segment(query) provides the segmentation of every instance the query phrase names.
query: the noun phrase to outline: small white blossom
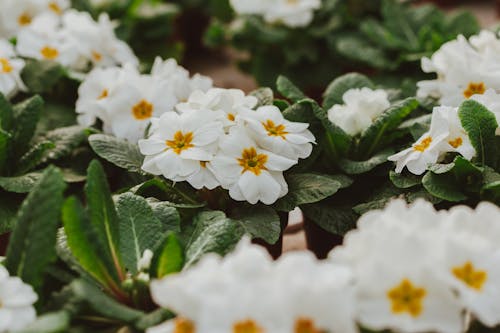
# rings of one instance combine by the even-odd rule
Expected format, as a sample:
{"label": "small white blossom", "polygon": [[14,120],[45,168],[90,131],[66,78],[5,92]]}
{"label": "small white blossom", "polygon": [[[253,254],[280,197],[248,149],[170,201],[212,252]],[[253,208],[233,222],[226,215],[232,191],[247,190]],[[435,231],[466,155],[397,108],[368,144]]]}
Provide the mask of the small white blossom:
{"label": "small white blossom", "polygon": [[20,77],[20,73],[24,67],[25,63],[22,59],[18,58],[14,51],[14,47],[6,40],[0,40],[0,92],[7,97],[13,96],[17,91],[21,89],[26,89]]}

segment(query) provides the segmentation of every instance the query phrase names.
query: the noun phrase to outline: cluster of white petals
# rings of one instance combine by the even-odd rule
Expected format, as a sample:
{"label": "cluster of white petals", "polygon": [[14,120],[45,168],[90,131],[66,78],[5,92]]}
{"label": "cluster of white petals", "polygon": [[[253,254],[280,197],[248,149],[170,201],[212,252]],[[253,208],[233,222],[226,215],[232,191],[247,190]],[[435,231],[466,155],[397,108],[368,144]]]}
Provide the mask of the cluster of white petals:
{"label": "cluster of white petals", "polygon": [[0,93],[7,97],[11,97],[16,94],[20,90],[24,90],[25,88],[20,76],[21,72],[25,65],[25,61],[16,54],[14,47],[9,41],[0,38]]}
{"label": "cluster of white petals", "polygon": [[37,301],[38,297],[31,286],[22,282],[21,278],[15,277],[10,277],[7,269],[0,264],[0,333],[4,333],[20,331],[33,322],[36,318],[36,312],[33,304]]}
{"label": "cluster of white petals", "polygon": [[261,15],[267,23],[281,23],[291,28],[304,27],[309,25],[312,21],[314,17],[314,11],[321,7],[321,0],[257,0],[253,1],[243,0],[231,0],[230,2],[234,10],[241,15]]}
{"label": "cluster of white petals", "polygon": [[275,262],[264,249],[245,240],[240,243],[235,251],[223,258],[211,254],[206,256],[195,266],[180,274],[169,276],[161,280],[156,280],[151,283],[151,293],[156,303],[177,313],[178,317],[158,326],[148,329],[146,333],[171,333],[175,332],[196,333],[213,333],[274,332],[278,333],[301,332],[331,332],[356,333],[353,277],[349,269],[319,261],[310,253],[293,253],[285,255]]}
{"label": "cluster of white petals", "polygon": [[394,200],[385,209],[368,212],[358,222],[358,228],[348,233],[343,246],[335,248],[326,261],[319,261],[307,253],[288,253],[273,263],[265,251],[244,241],[233,253],[223,258],[210,254],[195,265],[178,274],[152,281],[151,292],[156,303],[177,313],[178,317],[163,324],[149,329],[149,333],[281,332],[285,333],[314,332],[346,333],[358,331],[358,326],[377,331],[386,329],[402,333],[435,332],[440,333],[460,333],[465,331],[470,317],[492,328],[500,323],[500,209],[491,203],[481,203],[475,210],[465,206],[457,206],[448,211],[436,211],[430,203],[420,200],[409,206],[403,200]]}
{"label": "cluster of white petals", "polygon": [[380,89],[375,90],[365,87],[360,89],[357,88],[346,91],[343,96],[344,105],[334,105],[328,112],[328,119],[333,123],[345,131],[349,135],[354,136],[361,133],[373,124],[376,118],[390,107],[387,91]]}
{"label": "cluster of white petals", "polygon": [[[431,166],[437,163],[445,157],[447,153],[457,153],[463,156],[465,159],[470,160],[476,155],[476,151],[472,145],[466,132],[463,128],[458,113],[458,107],[440,106],[433,109],[431,121],[430,130],[422,135],[411,147],[389,157],[389,160],[396,162],[396,172],[400,174],[405,167],[412,173],[418,175],[422,174]],[[470,98],[482,104],[495,115],[498,122],[500,119],[500,95],[493,90],[489,90],[483,94],[473,96]],[[500,134],[499,128],[496,134]]]}
{"label": "cluster of white petals", "polygon": [[139,141],[140,151],[146,156],[143,166],[144,171],[178,182],[187,181],[196,189],[206,188],[213,189],[219,186],[230,191],[229,195],[235,200],[255,204],[259,201],[265,204],[271,204],[288,192],[288,186],[282,173],[297,164],[299,159],[308,157],[312,151],[312,144],[315,140],[306,123],[290,122],[284,118],[279,108],[272,105],[256,107],[259,101],[254,97],[245,95],[242,90],[213,88],[205,92],[200,90],[193,92],[186,102],[178,104],[175,111],[165,113],[158,118],[153,118],[149,138]]}
{"label": "cluster of white petals", "polygon": [[141,74],[133,64],[128,63],[122,67],[97,68],[89,73],[79,88],[76,109],[79,123],[85,126],[93,125],[98,118],[102,123],[104,132],[109,133],[119,138],[123,138],[134,143],[144,137],[146,128],[150,125],[153,117],[158,117],[173,110],[176,104],[186,99],[192,91],[209,89],[212,85],[211,79],[198,75],[190,77],[188,71],[177,64],[175,60],[171,59],[164,61],[157,57],[150,74]]}
{"label": "cluster of white petals", "polygon": [[437,77],[435,80],[429,80],[418,82],[418,97],[431,97],[439,100],[439,104],[454,107],[458,106],[465,100],[477,94],[484,94],[489,88],[500,92],[500,40],[495,32],[484,30],[479,35],[473,36],[468,40],[463,36],[459,36],[456,40],[446,43],[430,58],[422,57],[422,70],[427,73],[436,73]]}

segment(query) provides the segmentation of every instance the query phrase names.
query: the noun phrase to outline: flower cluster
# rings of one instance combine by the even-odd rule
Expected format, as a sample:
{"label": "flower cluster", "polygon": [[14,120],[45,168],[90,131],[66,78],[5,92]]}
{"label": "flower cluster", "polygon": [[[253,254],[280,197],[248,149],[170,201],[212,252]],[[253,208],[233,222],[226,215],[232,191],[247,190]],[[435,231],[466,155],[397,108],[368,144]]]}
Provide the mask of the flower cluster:
{"label": "flower cluster", "polygon": [[473,36],[468,40],[461,35],[455,40],[445,43],[430,59],[423,57],[422,62],[422,68],[425,73],[437,73],[437,79],[418,82],[418,97],[430,97],[438,99],[441,105],[456,107],[463,101],[477,94],[482,94],[489,89],[500,90],[500,79],[498,74],[500,63],[500,40],[494,32],[483,30],[479,35]]}
{"label": "flower cluster", "polygon": [[342,129],[348,134],[352,136],[359,134],[371,126],[375,119],[386,110],[390,107],[390,103],[387,92],[381,89],[373,90],[366,87],[359,89],[350,89],[344,93],[343,97],[344,105],[334,105],[328,112],[328,119]]}
{"label": "flower cluster", "polygon": [[247,201],[254,204],[259,201],[270,205],[289,191],[282,173],[297,163],[300,158],[306,158],[311,154],[314,137],[308,129],[308,124],[287,121],[276,106],[269,105],[256,108],[258,101],[254,96],[246,96],[241,90],[213,88],[206,92],[196,91],[190,96],[187,102],[176,106],[176,112],[167,112],[160,117],[153,119],[149,138],[139,141],[140,151],[146,156],[142,170],[157,175],[161,175],[173,181],[186,181],[198,189],[204,188],[212,189],[219,186],[229,190],[230,197],[239,201]]}
{"label": "flower cluster", "polygon": [[482,203],[474,210],[461,205],[448,211],[436,211],[430,203],[419,201],[410,206],[401,200],[395,200],[384,209],[367,213],[358,222],[358,229],[347,234],[344,245],[332,251],[328,261],[319,261],[305,253],[289,253],[273,263],[262,249],[244,243],[233,253],[222,259],[213,255],[206,256],[195,266],[179,274],[152,281],[151,288],[153,299],[160,305],[177,313],[178,317],[163,324],[149,329],[148,333],[193,332],[256,332],[358,332],[357,325],[373,330],[390,329],[402,333],[427,332],[459,333],[466,329],[465,317],[470,315],[489,327],[500,323],[500,248],[497,241],[500,236],[500,208],[488,203]]}
{"label": "flower cluster", "polygon": [[102,121],[104,132],[109,133],[119,138],[123,138],[135,143],[144,136],[146,128],[150,125],[152,117],[158,117],[165,113],[173,110],[176,104],[187,99],[192,91],[201,90],[205,91],[213,85],[211,79],[200,75],[189,77],[189,72],[177,64],[175,60],[171,59],[164,61],[157,57],[150,74],[144,75],[140,74],[137,68],[129,63],[122,67],[97,68],[91,71],[79,88],[79,95],[76,105],[76,110],[79,115],[78,122],[86,127],[95,123],[97,119]]}
{"label": "flower cluster", "polygon": [[0,333],[13,332],[21,330],[33,322],[36,318],[36,313],[34,305],[38,298],[32,287],[24,283],[17,277],[10,277],[8,272],[4,266],[0,265]]}
{"label": "flower cluster", "polygon": [[231,0],[230,2],[235,11],[239,14],[244,15],[261,15],[267,23],[281,23],[292,28],[304,27],[309,25],[312,21],[314,17],[314,11],[321,7],[321,0],[271,0],[273,1],[265,0],[250,1],[244,0]]}
{"label": "flower cluster", "polygon": [[[412,173],[418,175],[422,174],[427,170],[429,166],[437,163],[448,153],[457,153],[463,156],[466,160],[470,160],[477,154],[471,143],[467,133],[463,128],[458,113],[458,107],[440,106],[433,109],[431,121],[430,130],[422,135],[411,147],[389,157],[389,161],[396,161],[396,172],[400,174],[405,167]],[[481,95],[475,95],[470,98],[484,105],[495,114],[496,118],[500,121],[500,95],[493,90],[489,90]]]}

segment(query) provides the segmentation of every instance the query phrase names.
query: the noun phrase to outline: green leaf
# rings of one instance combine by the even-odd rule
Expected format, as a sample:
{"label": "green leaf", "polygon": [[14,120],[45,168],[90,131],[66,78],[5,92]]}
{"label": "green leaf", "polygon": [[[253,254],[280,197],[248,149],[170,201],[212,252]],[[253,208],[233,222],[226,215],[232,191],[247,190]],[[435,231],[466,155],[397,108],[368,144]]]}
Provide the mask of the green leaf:
{"label": "green leaf", "polygon": [[369,159],[364,161],[355,161],[346,159],[342,159],[337,162],[339,168],[345,172],[350,175],[362,174],[370,171],[384,163],[388,162],[387,158],[395,152],[391,147],[373,156]]}
{"label": "green leaf", "polygon": [[441,199],[453,202],[458,202],[466,200],[467,196],[462,192],[460,184],[458,183],[453,175],[449,173],[443,174],[436,174],[430,171],[424,175],[422,180],[422,184],[427,191],[434,196]]}
{"label": "green leaf", "polygon": [[93,150],[101,157],[119,167],[128,171],[133,172],[142,173],[141,167],[145,156],[141,154],[137,145],[108,135],[98,134],[94,134],[89,137],[89,142]]}
{"label": "green leaf", "polygon": [[343,96],[348,90],[356,88],[361,88],[365,87],[372,88],[374,87],[373,82],[369,78],[364,75],[357,73],[349,73],[335,79],[335,80],[330,83],[323,95],[323,108],[327,110],[331,108],[333,105],[340,104],[344,104]]}
{"label": "green leaf", "polygon": [[68,312],[64,311],[59,311],[42,315],[36,319],[37,320],[21,330],[17,333],[62,333],[67,332],[70,324],[70,316]]}
{"label": "green leaf", "polygon": [[258,103],[256,107],[258,107],[268,105],[273,105],[274,95],[272,89],[266,87],[264,88],[260,88],[251,92],[249,95],[256,97],[258,99]]}
{"label": "green leaf", "polygon": [[378,69],[391,70],[395,69],[399,64],[394,59],[390,59],[384,51],[371,43],[360,36],[354,35],[344,35],[336,39],[335,47],[340,55],[352,60],[372,66]]}
{"label": "green leaf", "polygon": [[355,228],[357,220],[359,216],[350,208],[339,207],[335,207],[330,204],[322,203],[317,203],[313,204],[308,204],[300,207],[304,214],[322,228],[331,233],[338,235],[342,235]]}
{"label": "green leaf", "polygon": [[270,244],[275,244],[278,240],[281,234],[281,225],[279,215],[271,208],[264,205],[245,205],[236,210],[234,219],[241,224],[246,233],[252,236],[252,238],[258,238],[263,240]]}
{"label": "green leaf", "polygon": [[293,102],[297,102],[303,99],[307,98],[301,90],[296,86],[287,78],[283,76],[279,76],[276,83],[277,87],[277,90],[285,97]]}
{"label": "green leaf", "polygon": [[42,163],[42,161],[49,151],[53,149],[55,146],[52,142],[48,141],[44,141],[36,144],[25,154],[21,158],[17,165],[17,174],[22,174],[32,170]]}
{"label": "green leaf", "polygon": [[384,145],[388,143],[385,139],[387,134],[398,127],[404,120],[410,114],[418,107],[419,103],[415,98],[408,98],[391,106],[391,107],[378,117],[372,125],[362,133],[358,147],[358,154],[364,157],[368,157],[370,156]]}
{"label": "green leaf", "polygon": [[129,193],[124,193],[118,197],[116,204],[118,215],[120,230],[120,253],[126,268],[133,274],[138,273],[137,265],[142,256],[144,251],[148,249],[155,252],[161,241],[166,235],[166,227],[156,217],[145,198]]}
{"label": "green leaf", "polygon": [[42,172],[36,171],[21,176],[13,177],[0,177],[0,186],[7,191],[11,192],[20,193],[27,193],[31,191],[36,183],[42,176]]}
{"label": "green leaf", "polygon": [[495,115],[481,104],[473,100],[466,100],[459,108],[459,116],[463,127],[467,133],[471,142],[477,153],[477,160],[483,165],[487,165],[496,168],[498,160],[498,151],[495,132],[498,127]]}
{"label": "green leaf", "polygon": [[155,254],[152,260],[151,265],[151,276],[159,279],[167,275],[178,272],[182,269],[184,262],[184,254],[182,246],[179,240],[174,233],[169,234],[160,248]]}
{"label": "green leaf", "polygon": [[0,190],[0,196],[2,196],[2,200],[0,200],[0,235],[11,231],[14,225],[17,212],[20,205],[19,201],[16,197],[8,195],[8,194]]}
{"label": "green leaf", "polygon": [[13,139],[14,148],[18,156],[21,156],[29,148],[31,139],[32,139],[36,129],[44,103],[40,96],[34,96],[14,106],[15,128]]}
{"label": "green leaf", "polygon": [[288,107],[282,112],[284,117],[289,121],[311,123],[315,121],[316,119],[314,112],[314,107],[315,101],[310,99],[304,99]]}
{"label": "green leaf", "polygon": [[149,328],[160,324],[168,320],[168,319],[172,319],[176,316],[173,313],[165,309],[160,308],[152,312],[147,314],[138,320],[135,325],[138,330],[144,331]]}
{"label": "green leaf", "polygon": [[64,69],[59,63],[52,61],[39,61],[33,60],[28,62],[21,72],[21,77],[23,81],[31,93],[43,93],[52,89],[65,74]]}
{"label": "green leaf", "polygon": [[274,206],[277,210],[284,211],[290,211],[299,206],[320,201],[331,196],[343,187],[342,183],[333,177],[329,176],[307,173],[302,174],[292,174],[287,177],[287,182],[289,187],[289,191],[287,195],[276,202]]}
{"label": "green leaf", "polygon": [[30,284],[37,290],[42,286],[43,277],[49,264],[56,259],[55,249],[57,228],[59,223],[61,207],[63,203],[63,194],[65,186],[61,173],[57,168],[49,167],[45,171],[41,178],[23,203],[18,213],[13,233],[12,233],[7,252],[6,266],[10,273],[20,277],[23,281]]}
{"label": "green leaf", "polygon": [[328,119],[328,115],[326,111],[318,106],[313,109],[315,115],[320,121],[323,126],[326,130],[325,143],[326,148],[330,154],[330,158],[334,160],[346,154],[351,146],[352,142],[352,137]]}
{"label": "green leaf", "polygon": [[6,166],[7,161],[9,156],[9,152],[11,135],[0,128],[0,174],[2,173]]}
{"label": "green leaf", "polygon": [[243,235],[244,231],[241,225],[230,219],[221,211],[207,211],[199,213],[195,218],[194,223],[196,227],[186,248],[186,259],[185,268],[189,267],[198,261],[204,254],[211,253],[216,253],[220,255],[224,255],[232,251]]}
{"label": "green leaf", "polygon": [[390,179],[395,186],[401,189],[406,189],[414,187],[418,185],[421,185],[422,180],[421,177],[415,175],[409,174],[405,174],[405,175],[391,171],[389,175]]}
{"label": "green leaf", "polygon": [[95,160],[90,163],[87,174],[87,183],[85,187],[85,192],[87,200],[89,216],[91,225],[95,228],[101,244],[102,244],[104,253],[111,258],[115,269],[116,276],[119,280],[123,280],[125,275],[123,271],[122,260],[119,251],[120,247],[119,236],[119,223],[117,215],[103,168],[99,162]]}
{"label": "green leaf", "polygon": [[85,128],[81,126],[71,126],[56,129],[49,132],[44,135],[43,140],[45,140],[53,143],[54,145],[53,149],[50,150],[50,153],[45,156],[42,162],[47,162],[52,160],[56,160],[62,157],[68,156],[79,146],[84,142],[87,136],[85,132]]}
{"label": "green leaf", "polygon": [[0,129],[2,129],[5,131],[11,131],[13,126],[14,119],[12,107],[8,100],[5,97],[1,92],[0,95]]}
{"label": "green leaf", "polygon": [[148,198],[150,199],[146,199],[153,212],[154,215],[163,226],[165,231],[181,232],[180,221],[180,216],[178,210],[175,208],[193,208],[191,207],[177,207],[170,202],[166,202],[158,201],[152,198]]}

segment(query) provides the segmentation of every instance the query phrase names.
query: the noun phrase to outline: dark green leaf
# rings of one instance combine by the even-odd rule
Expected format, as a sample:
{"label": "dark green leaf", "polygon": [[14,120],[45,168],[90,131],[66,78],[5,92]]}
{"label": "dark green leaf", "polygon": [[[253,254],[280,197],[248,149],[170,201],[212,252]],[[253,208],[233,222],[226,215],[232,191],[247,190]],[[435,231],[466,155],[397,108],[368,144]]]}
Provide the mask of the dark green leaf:
{"label": "dark green leaf", "polygon": [[155,254],[152,260],[151,265],[151,276],[157,278],[161,278],[167,275],[178,272],[182,269],[184,262],[184,254],[182,246],[179,240],[175,234],[171,233],[170,236],[169,234],[160,248]]}
{"label": "dark green leaf", "polygon": [[330,204],[320,203],[316,203],[314,204],[308,204],[300,207],[304,214],[322,228],[331,233],[338,235],[343,235],[354,228],[355,228],[358,216],[351,208],[335,207]]}
{"label": "dark green leaf", "polygon": [[415,175],[409,174],[405,174],[405,175],[391,171],[389,175],[390,179],[395,186],[402,189],[406,189],[411,188],[415,186],[420,185],[422,181],[421,177]]}
{"label": "dark green leaf", "polygon": [[387,158],[393,154],[395,150],[391,149],[387,149],[375,155],[369,159],[364,161],[354,161],[346,159],[342,159],[337,162],[339,168],[348,174],[352,175],[365,173],[372,170],[378,166],[387,162],[388,162]]}
{"label": "dark green leaf", "polygon": [[52,142],[48,141],[44,141],[36,144],[25,154],[21,158],[17,165],[16,174],[22,174],[26,172],[30,171],[34,169],[41,164],[43,160],[55,146]]}
{"label": "dark green leaf", "polygon": [[101,157],[119,167],[131,172],[142,173],[141,168],[144,158],[145,157],[141,154],[137,145],[108,135],[98,134],[94,134],[89,137],[89,142],[93,150]]}
{"label": "dark green leaf", "polygon": [[344,104],[343,97],[344,93],[350,89],[367,87],[372,89],[374,86],[372,82],[369,78],[364,75],[357,73],[349,73],[335,79],[335,80],[330,83],[323,95],[323,108],[327,110],[331,108],[333,105],[340,104]]}
{"label": "dark green leaf", "polygon": [[234,219],[241,224],[246,233],[252,236],[252,238],[258,238],[263,240],[270,244],[275,244],[278,240],[281,233],[281,225],[279,215],[271,208],[264,205],[253,205],[255,206],[246,205],[239,208],[235,213]]}
{"label": "dark green leaf", "polygon": [[59,63],[52,61],[40,61],[32,60],[26,64],[21,73],[21,78],[31,93],[43,93],[51,90],[54,86],[65,74],[64,69]]}
{"label": "dark green leaf", "polygon": [[276,83],[277,87],[277,90],[285,97],[293,102],[297,102],[303,99],[307,98],[301,90],[296,86],[287,78],[283,76],[279,76]]}
{"label": "dark green leaf", "polygon": [[255,97],[259,100],[258,101],[257,107],[268,105],[272,105],[273,104],[274,96],[272,89],[268,88],[260,88],[250,93],[250,95]]}
{"label": "dark green leaf", "polygon": [[35,132],[44,103],[40,96],[34,96],[14,106],[15,128],[13,139],[14,147],[17,156],[21,156],[28,148]]}
{"label": "dark green leaf", "polygon": [[444,174],[436,174],[430,171],[422,178],[422,183],[424,187],[429,193],[438,198],[453,202],[459,202],[467,199],[467,196],[462,192],[460,184],[458,183],[453,175],[448,173]]}
{"label": "dark green leaf", "polygon": [[45,157],[41,162],[46,162],[51,160],[55,160],[69,155],[80,145],[85,141],[86,137],[85,128],[81,126],[73,126],[69,127],[65,127],[56,129],[45,134],[43,138],[44,140],[52,142],[54,144],[54,148]]}
{"label": "dark green leaf", "polygon": [[18,193],[26,193],[30,192],[35,184],[42,176],[42,172],[36,171],[16,177],[0,177],[0,187],[4,188],[6,191]]}
{"label": "dark green leaf", "polygon": [[62,333],[67,332],[70,322],[70,316],[68,312],[64,311],[59,311],[45,314],[37,318],[35,322],[32,323],[25,328],[17,333]]}
{"label": "dark green leaf", "polygon": [[0,93],[0,129],[2,129],[5,131],[11,131],[13,126],[14,117],[13,114],[12,106],[2,93]]}

